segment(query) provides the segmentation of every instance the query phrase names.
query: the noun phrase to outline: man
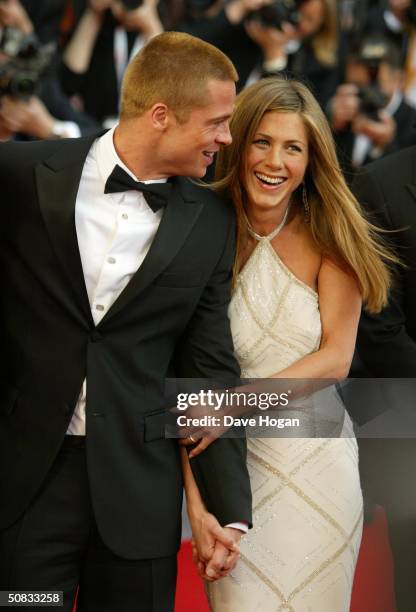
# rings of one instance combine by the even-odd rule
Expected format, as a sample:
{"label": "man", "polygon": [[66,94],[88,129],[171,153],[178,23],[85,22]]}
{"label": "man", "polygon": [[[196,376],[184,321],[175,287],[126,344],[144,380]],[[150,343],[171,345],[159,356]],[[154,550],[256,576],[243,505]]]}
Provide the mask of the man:
{"label": "man", "polygon": [[343,165],[347,180],[351,181],[357,170],[367,163],[394,151],[416,143],[416,133],[414,126],[416,119],[416,111],[403,99],[403,74],[399,50],[380,37],[364,39],[361,43],[359,49],[348,56],[346,68],[346,82],[338,87],[330,106],[331,123],[341,163]]}
{"label": "man", "polygon": [[[64,590],[64,610],[70,610],[79,583],[78,609],[169,612],[173,606],[182,495],[182,482],[177,442],[164,438],[163,381],[172,365],[178,377],[226,377],[238,375],[227,316],[234,238],[234,214],[216,195],[179,176],[203,177],[220,146],[231,143],[228,122],[234,106],[236,72],[230,61],[215,48],[186,34],[166,33],[153,38],[129,66],[124,79],[119,126],[98,138],[6,144],[0,150],[2,200],[5,204],[2,228],[3,289],[1,298],[2,376],[1,427],[0,590]],[[207,508],[224,526],[236,521],[250,523],[250,493],[243,440],[220,440],[191,462]],[[229,548],[241,535],[237,528],[212,529]],[[157,185],[136,184],[137,178]],[[216,553],[223,544],[213,542]]]}
{"label": "man", "polygon": [[[387,513],[390,540],[395,563],[395,586],[398,610],[402,612],[413,612],[416,608],[416,587],[414,577],[414,559],[416,548],[416,492],[413,484],[416,467],[416,434],[414,403],[416,385],[416,147],[410,147],[367,166],[356,178],[353,185],[355,193],[375,224],[393,232],[385,235],[390,240],[405,267],[399,267],[395,272],[388,306],[378,315],[362,314],[356,345],[362,368],[354,374],[384,379],[379,384],[367,382],[367,389],[380,392],[380,397],[371,403],[375,418],[364,426],[367,437],[359,439],[360,451],[360,462],[365,488],[374,502],[382,504]],[[377,414],[384,405],[387,412]]]}

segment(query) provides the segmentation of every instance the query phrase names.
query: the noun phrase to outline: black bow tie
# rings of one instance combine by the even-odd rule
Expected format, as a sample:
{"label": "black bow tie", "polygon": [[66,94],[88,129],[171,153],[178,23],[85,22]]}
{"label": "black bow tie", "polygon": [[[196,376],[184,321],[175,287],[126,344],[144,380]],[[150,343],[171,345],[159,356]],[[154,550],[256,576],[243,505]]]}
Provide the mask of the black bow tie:
{"label": "black bow tie", "polygon": [[145,199],[150,208],[155,212],[165,206],[170,195],[172,187],[172,183],[156,183],[146,184],[142,182],[136,181],[123,169],[120,166],[116,165],[106,181],[104,193],[113,193],[122,192],[130,190],[136,190],[142,192]]}

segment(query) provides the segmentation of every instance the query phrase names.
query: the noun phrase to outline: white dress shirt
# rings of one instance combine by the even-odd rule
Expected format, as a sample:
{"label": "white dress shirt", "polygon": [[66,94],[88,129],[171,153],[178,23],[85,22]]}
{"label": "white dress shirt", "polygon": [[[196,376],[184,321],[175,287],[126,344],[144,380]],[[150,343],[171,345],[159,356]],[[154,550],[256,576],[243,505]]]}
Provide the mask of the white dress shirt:
{"label": "white dress shirt", "polygon": [[[150,247],[160,223],[164,211],[153,212],[140,192],[133,190],[120,193],[104,193],[105,182],[116,164],[120,165],[133,179],[138,180],[120,159],[116,152],[113,142],[114,128],[95,141],[86,159],[81,178],[75,206],[75,224],[84,277],[94,323],[97,325],[123,290],[142,263]],[[86,380],[84,381],[76,407],[67,434],[85,435]],[[146,183],[156,182],[163,183],[168,179],[160,179],[152,181],[142,181]]]}

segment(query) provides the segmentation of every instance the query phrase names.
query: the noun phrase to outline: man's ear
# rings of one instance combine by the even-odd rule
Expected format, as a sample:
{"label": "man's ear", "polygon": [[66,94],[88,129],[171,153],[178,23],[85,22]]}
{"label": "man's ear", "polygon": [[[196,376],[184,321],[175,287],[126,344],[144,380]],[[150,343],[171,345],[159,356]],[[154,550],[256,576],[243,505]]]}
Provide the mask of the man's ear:
{"label": "man's ear", "polygon": [[163,103],[156,103],[150,110],[150,116],[153,127],[158,130],[163,131],[167,129],[170,118],[170,113],[168,107]]}

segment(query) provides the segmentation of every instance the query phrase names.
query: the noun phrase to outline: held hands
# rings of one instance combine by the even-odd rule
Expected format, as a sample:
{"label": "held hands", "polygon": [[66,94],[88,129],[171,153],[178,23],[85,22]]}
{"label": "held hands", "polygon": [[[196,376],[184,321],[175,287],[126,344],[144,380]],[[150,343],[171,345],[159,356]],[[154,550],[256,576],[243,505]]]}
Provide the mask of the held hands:
{"label": "held hands", "polygon": [[198,573],[202,579],[212,582],[217,580],[227,575],[236,565],[239,555],[239,548],[238,544],[242,536],[242,532],[236,529],[228,527],[221,527],[216,518],[211,514],[204,510],[196,516],[190,518],[193,533],[192,548],[193,560],[197,568]]}

